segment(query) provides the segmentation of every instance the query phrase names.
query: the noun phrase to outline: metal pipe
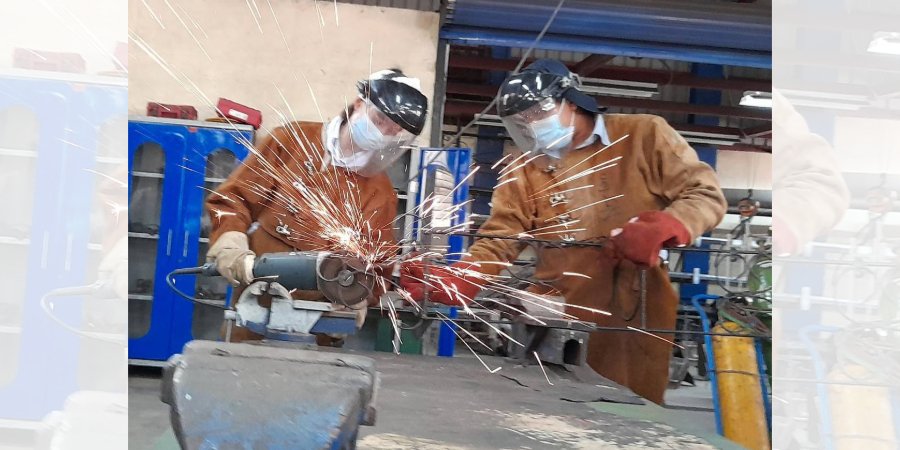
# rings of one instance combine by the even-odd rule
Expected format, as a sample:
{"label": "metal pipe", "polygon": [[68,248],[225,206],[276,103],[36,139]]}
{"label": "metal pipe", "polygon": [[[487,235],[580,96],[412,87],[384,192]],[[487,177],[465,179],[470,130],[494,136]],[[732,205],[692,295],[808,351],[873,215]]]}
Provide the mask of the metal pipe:
{"label": "metal pipe", "polygon": [[710,282],[719,282],[734,283],[740,286],[746,285],[747,281],[742,279],[702,274],[696,275],[691,273],[681,272],[669,272],[670,279],[689,280],[693,281],[695,280]]}
{"label": "metal pipe", "polygon": [[[651,100],[639,98],[632,98],[596,95],[589,94],[597,100],[602,106],[642,109],[658,111],[694,114],[712,116],[723,116],[755,120],[772,121],[771,110],[749,107],[735,106],[689,104],[672,101]],[[452,82],[447,84],[446,90],[448,94],[469,95],[493,98],[497,94],[499,86]],[[487,104],[474,102],[453,108],[465,108],[460,111],[470,112],[473,116],[481,112]],[[474,105],[480,105],[476,112]]]}
{"label": "metal pipe", "polygon": [[[699,77],[688,72],[677,72],[645,68],[614,66],[604,66],[602,70],[602,78],[619,80],[655,83],[662,86],[669,85],[690,87],[715,90],[749,91],[759,91],[768,92],[771,88],[771,81],[750,78],[730,77],[726,79],[708,78]],[[519,62],[515,59],[503,59],[451,54],[449,60],[449,69],[469,69],[493,71],[512,71]],[[577,73],[577,63],[567,63],[568,67]]]}

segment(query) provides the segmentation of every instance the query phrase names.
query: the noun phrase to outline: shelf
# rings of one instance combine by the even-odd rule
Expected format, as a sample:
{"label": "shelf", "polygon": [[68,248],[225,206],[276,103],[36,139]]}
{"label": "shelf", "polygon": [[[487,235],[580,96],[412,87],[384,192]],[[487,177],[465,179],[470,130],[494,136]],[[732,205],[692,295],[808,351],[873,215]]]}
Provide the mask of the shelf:
{"label": "shelf", "polygon": [[153,301],[153,297],[150,295],[142,294],[129,294],[128,297],[129,300]]}
{"label": "shelf", "polygon": [[132,232],[128,232],[128,237],[131,237],[145,239],[159,239],[159,235],[157,234],[142,233]]}
{"label": "shelf", "polygon": [[20,334],[22,330],[21,327],[7,326],[0,326],[0,334]]}
{"label": "shelf", "polygon": [[20,245],[25,246],[30,245],[30,240],[4,236],[0,236],[0,244],[5,245]]}
{"label": "shelf", "polygon": [[37,158],[37,152],[30,150],[14,149],[4,148],[0,148],[0,156],[9,156],[29,158]]}
{"label": "shelf", "polygon": [[141,178],[150,178],[163,179],[164,175],[160,173],[147,172],[139,171],[135,171],[131,173],[133,176]]}
{"label": "shelf", "polygon": [[[224,306],[225,304],[225,300],[221,299],[206,299],[197,297],[198,301],[199,300],[217,305]],[[208,305],[201,305],[204,306],[210,306]]]}

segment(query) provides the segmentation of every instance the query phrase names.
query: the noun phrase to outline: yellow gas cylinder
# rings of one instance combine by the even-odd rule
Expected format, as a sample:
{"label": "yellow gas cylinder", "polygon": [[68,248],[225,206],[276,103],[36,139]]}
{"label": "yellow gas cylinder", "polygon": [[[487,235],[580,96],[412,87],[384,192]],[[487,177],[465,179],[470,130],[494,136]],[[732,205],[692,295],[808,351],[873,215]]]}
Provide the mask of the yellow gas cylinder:
{"label": "yellow gas cylinder", "polygon": [[847,384],[830,384],[828,388],[832,430],[835,450],[844,450],[863,449],[867,450],[896,449],[897,445],[893,422],[890,390],[885,387],[852,385],[851,383],[860,383],[883,384],[885,380],[864,367],[856,364],[839,364],[828,375],[828,381]]}
{"label": "yellow gas cylinder", "polygon": [[751,450],[761,449],[766,450],[771,448],[757,362],[757,356],[753,338],[739,336],[746,332],[742,326],[732,322],[720,322],[711,331],[717,334],[730,333],[736,336],[712,336],[714,350],[720,409],[724,436],[729,439]]}

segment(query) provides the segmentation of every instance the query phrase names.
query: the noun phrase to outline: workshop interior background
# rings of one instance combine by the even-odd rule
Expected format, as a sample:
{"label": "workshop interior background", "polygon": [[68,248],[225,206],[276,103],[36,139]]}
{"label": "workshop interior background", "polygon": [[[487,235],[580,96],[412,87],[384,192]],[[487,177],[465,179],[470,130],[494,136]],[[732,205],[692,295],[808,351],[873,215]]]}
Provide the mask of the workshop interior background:
{"label": "workshop interior background", "polygon": [[[578,410],[541,403],[548,397],[565,397],[547,386],[561,374],[543,368],[517,381],[531,390],[512,400],[488,395],[512,389],[477,358],[494,361],[507,339],[486,323],[498,318],[493,311],[462,312],[455,328],[434,320],[423,333],[396,329],[380,308],[371,308],[365,327],[345,342],[345,350],[373,354],[385,372],[378,423],[360,428],[359,448],[566,448],[649,446],[655,432],[666,445],[727,447],[745,437],[762,448],[894,448],[900,440],[895,418],[898,350],[896,268],[898,153],[896,88],[900,71],[897,6],[889,0],[640,0],[566,0],[554,15],[557,2],[534,0],[189,0],[44,0],[8,6],[0,21],[5,34],[0,43],[0,277],[7,289],[0,305],[0,448],[173,448],[169,405],[160,401],[163,366],[191,340],[218,341],[232,289],[220,278],[189,277],[189,292],[214,306],[189,303],[166,286],[167,273],[205,263],[211,222],[202,202],[249,154],[246,143],[261,143],[268,131],[289,120],[327,121],[353,100],[355,83],[378,68],[397,67],[419,78],[430,105],[429,120],[417,143],[424,149],[469,148],[467,165],[439,151],[431,161],[413,150],[388,171],[400,201],[397,238],[413,237],[423,192],[440,190],[441,174],[419,169],[423,162],[441,162],[454,181],[478,168],[464,183],[464,218],[474,232],[491,213],[491,197],[513,144],[496,116],[479,116],[523,57],[558,59],[583,78],[591,94],[612,113],[661,115],[715,171],[728,203],[728,215],[698,245],[668,253],[668,269],[680,302],[665,408],[648,410],[603,401]],[[754,337],[750,369],[721,369],[712,354],[715,320],[738,322]],[[745,372],[755,374],[739,388],[752,408],[723,403],[724,383],[714,375]],[[260,123],[224,125],[215,108],[221,98],[260,114]],[[470,378],[441,381],[407,358],[430,358],[454,354],[441,368]],[[792,230],[791,247],[773,257],[773,226]],[[454,408],[468,411],[467,422],[428,423],[428,418]],[[658,26],[672,17],[688,19],[684,27]],[[746,424],[753,436],[737,436],[734,426]],[[185,106],[173,115],[156,104]],[[775,192],[782,206],[773,220]]]}

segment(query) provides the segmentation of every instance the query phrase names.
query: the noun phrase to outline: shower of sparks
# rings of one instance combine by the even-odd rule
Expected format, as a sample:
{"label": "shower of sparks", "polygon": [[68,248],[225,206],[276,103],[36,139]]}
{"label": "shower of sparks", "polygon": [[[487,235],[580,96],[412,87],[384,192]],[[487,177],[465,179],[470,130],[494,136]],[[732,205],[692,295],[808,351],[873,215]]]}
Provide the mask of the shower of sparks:
{"label": "shower of sparks", "polygon": [[504,185],[515,181],[518,180],[518,177],[514,177],[503,181],[497,184],[494,188],[495,189],[499,188],[499,187]]}
{"label": "shower of sparks", "polygon": [[289,54],[291,54],[291,48],[279,22],[278,17],[271,3],[271,0],[266,0],[273,17],[277,30],[282,38],[284,44]]}
{"label": "shower of sparks", "polygon": [[[287,132],[286,138],[275,137],[264,125],[257,133],[272,136],[280,148],[294,151],[274,153],[264,151],[242,136],[236,137],[258,164],[252,168],[256,175],[271,181],[271,185],[256,184],[248,181],[234,180],[252,195],[264,200],[264,208],[289,211],[287,215],[280,217],[289,239],[305,250],[331,252],[361,261],[380,286],[395,286],[400,298],[414,310],[424,314],[424,309],[407,290],[395,285],[388,270],[375,269],[419,261],[425,264],[436,257],[453,256],[473,257],[468,253],[445,254],[447,246],[426,244],[422,253],[415,255],[398,255],[401,245],[393,242],[393,227],[398,219],[405,216],[455,219],[473,200],[453,204],[454,195],[477,174],[481,166],[473,165],[466,177],[447,192],[431,194],[404,215],[386,224],[374,224],[372,211],[363,211],[364,198],[359,186],[328,163],[328,151],[314,143],[319,136],[306,136],[303,129],[294,125],[298,117],[279,85],[273,84],[279,105],[268,105]],[[485,292],[497,293],[528,306],[528,310],[492,300],[496,306],[545,325],[541,318],[555,317],[580,320],[566,310],[576,310],[610,316],[608,311],[573,304],[505,285],[512,277],[505,275],[487,275],[475,270],[449,266],[441,269],[446,273],[479,281]],[[457,288],[439,276],[426,272],[420,281],[430,292],[442,292],[459,301],[455,306],[515,345],[525,347],[498,327],[473,312],[472,308],[485,308],[479,301],[461,295]],[[138,34],[129,29],[130,40],[164,71],[211,109],[216,109],[215,103],[185,74],[173,67]],[[532,199],[593,188],[593,184],[571,187],[565,185],[614,166],[621,157],[616,157],[576,173],[533,194]],[[518,155],[506,154],[491,166],[493,170],[503,165],[496,188],[521,179],[520,170],[545,154],[525,152]],[[179,4],[180,15],[168,0],[163,0],[208,60],[209,55],[187,22],[206,36],[205,32]],[[466,341],[472,340],[491,351],[489,346],[463,327],[453,325],[451,329],[489,373],[496,373],[501,367],[491,368]],[[580,221],[576,219],[568,222],[540,227],[517,235],[525,238],[584,230],[570,228]],[[394,351],[399,352],[402,322],[395,303],[382,302],[396,337]],[[466,231],[473,223],[453,220],[450,227],[437,227],[424,222],[418,233]],[[295,71],[294,76],[298,82],[305,83],[321,122],[326,122],[312,84],[303,71]],[[262,35],[261,11],[255,0],[245,0]],[[290,46],[270,0],[266,0],[279,34],[289,52]],[[238,214],[233,211],[213,208],[209,213],[213,222]],[[513,263],[481,260],[474,267],[499,266],[504,269],[513,268]],[[203,187],[198,187],[228,203],[244,201]],[[606,149],[621,141],[623,137],[559,174],[566,174]],[[318,3],[314,1],[321,34],[326,23]],[[374,40],[369,45],[369,73],[373,72]],[[622,197],[618,195],[573,210],[585,209]],[[439,320],[454,324],[454,319],[437,312]],[[581,273],[563,272],[564,276],[591,278]],[[401,237],[400,242],[407,243],[416,241],[412,235]],[[339,25],[338,6],[334,2],[335,26]],[[568,189],[542,195],[561,185]],[[142,1],[162,28],[159,17]],[[541,363],[541,369],[550,384],[549,376]],[[238,131],[237,124],[229,121],[229,125]],[[110,204],[115,212],[119,206]]]}
{"label": "shower of sparks", "polygon": [[493,170],[501,164],[508,158],[513,155],[511,154],[513,153],[508,153],[501,158],[497,161],[491,166],[491,170]]}
{"label": "shower of sparks", "polygon": [[593,278],[589,276],[584,274],[573,272],[563,272],[562,275],[567,276],[578,277],[588,279]]}
{"label": "shower of sparks", "polygon": [[671,344],[684,350],[685,347],[654,334],[631,326],[626,326],[627,329],[641,333]]}
{"label": "shower of sparks", "polygon": [[187,25],[172,5],[169,0],[164,0],[164,2],[170,10],[175,16],[182,25],[187,32],[209,61],[212,62],[212,58],[211,57],[193,32]]}
{"label": "shower of sparks", "polygon": [[204,37],[204,38],[208,39],[209,37],[205,30],[195,21],[191,15],[187,13],[181,5],[180,3],[176,3],[176,6],[178,6],[179,10],[184,14],[196,29],[203,33]]}
{"label": "shower of sparks", "polygon": [[153,10],[149,5],[146,0],[141,0],[142,3],[149,12],[154,19],[159,25],[161,28],[165,30],[165,26]]}
{"label": "shower of sparks", "polygon": [[[250,8],[250,15],[253,16],[253,21],[256,22],[256,26],[259,30],[259,34],[264,34],[262,28],[262,24],[259,23],[259,7],[254,11],[253,7],[257,4],[251,0],[246,0],[247,4],[247,8]],[[252,2],[254,5],[249,4]]]}
{"label": "shower of sparks", "polygon": [[464,330],[464,328],[454,326],[451,319],[448,318],[442,314],[439,315],[444,323],[450,322],[450,326],[448,327],[456,336],[470,351],[478,360],[485,368],[489,373],[493,374],[501,370],[503,368],[501,366],[491,369],[485,362],[460,335],[456,332],[456,328],[459,328],[460,330]]}
{"label": "shower of sparks", "polygon": [[553,386],[554,384],[550,381],[546,371],[537,352],[535,351],[533,353],[536,360],[537,360],[539,367],[540,365],[541,370],[545,377],[549,385]]}
{"label": "shower of sparks", "polygon": [[336,27],[339,27],[339,18],[338,9],[337,0],[333,0],[334,11],[335,17],[335,23]]}

